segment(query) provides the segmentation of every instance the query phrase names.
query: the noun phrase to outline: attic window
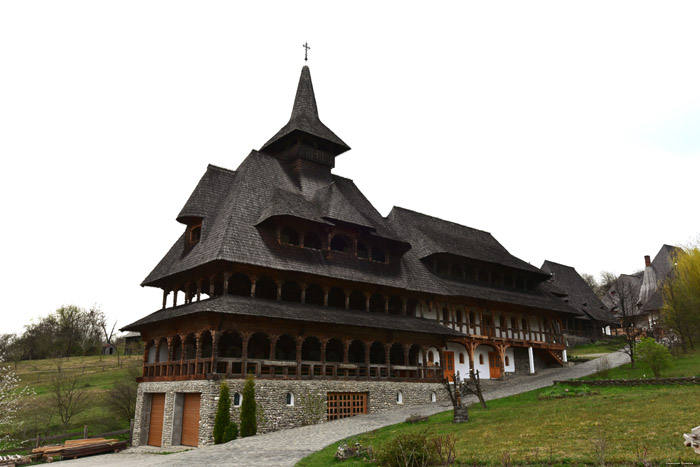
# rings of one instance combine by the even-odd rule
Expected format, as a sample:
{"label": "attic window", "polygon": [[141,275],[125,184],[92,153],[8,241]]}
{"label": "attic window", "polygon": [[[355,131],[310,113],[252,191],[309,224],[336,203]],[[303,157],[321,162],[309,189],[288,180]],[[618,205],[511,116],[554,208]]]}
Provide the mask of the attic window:
{"label": "attic window", "polygon": [[294,229],[290,227],[285,227],[280,234],[280,242],[283,244],[297,246],[300,244],[298,232]]}
{"label": "attic window", "polygon": [[382,262],[382,263],[386,261],[386,257],[385,253],[383,249],[376,246],[372,248],[371,252],[372,256],[372,260],[378,262]]}
{"label": "attic window", "polygon": [[351,253],[352,249],[351,247],[351,243],[349,238],[343,235],[337,235],[332,238],[331,243],[331,249],[335,251],[347,253]]}
{"label": "attic window", "polygon": [[306,232],[304,238],[304,245],[306,248],[310,248],[319,250],[322,249],[322,245],[320,236],[314,232]]}
{"label": "attic window", "polygon": [[363,243],[362,242],[358,242],[357,247],[357,254],[358,258],[364,259],[368,259],[368,250],[367,246]]}
{"label": "attic window", "polygon": [[189,243],[193,245],[199,242],[201,238],[201,233],[202,225],[198,224],[194,226],[193,225],[190,229],[189,236]]}

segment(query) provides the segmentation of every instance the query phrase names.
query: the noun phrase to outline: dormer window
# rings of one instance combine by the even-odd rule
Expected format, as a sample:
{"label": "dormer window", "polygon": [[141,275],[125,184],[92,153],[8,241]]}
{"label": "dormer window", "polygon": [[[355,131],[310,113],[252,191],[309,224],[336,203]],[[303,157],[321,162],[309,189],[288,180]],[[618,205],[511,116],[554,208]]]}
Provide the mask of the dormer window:
{"label": "dormer window", "polygon": [[299,246],[300,244],[299,236],[298,232],[294,229],[290,227],[286,227],[280,231],[280,243],[288,245]]}
{"label": "dormer window", "polygon": [[331,246],[331,250],[346,253],[352,253],[352,246],[349,238],[343,235],[337,235],[332,238],[330,248]]}
{"label": "dormer window", "polygon": [[190,245],[193,245],[199,242],[201,238],[202,225],[201,223],[190,227],[189,232],[189,236],[188,240]]}

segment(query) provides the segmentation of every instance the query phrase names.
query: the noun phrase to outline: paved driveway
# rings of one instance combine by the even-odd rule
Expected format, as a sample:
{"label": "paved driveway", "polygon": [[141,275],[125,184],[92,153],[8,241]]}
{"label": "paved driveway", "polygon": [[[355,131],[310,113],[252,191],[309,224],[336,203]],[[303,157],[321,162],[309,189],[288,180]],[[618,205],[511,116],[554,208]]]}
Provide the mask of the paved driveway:
{"label": "paved driveway", "polygon": [[[105,467],[152,466],[208,466],[292,466],[302,458],[331,444],[352,436],[403,421],[411,414],[431,415],[452,408],[448,403],[408,407],[388,413],[363,415],[315,425],[279,431],[236,440],[226,444],[203,447],[166,455],[158,454],[159,448],[147,447],[131,448],[123,452],[61,462],[61,466],[72,467],[95,466]],[[571,367],[545,369],[534,375],[520,375],[511,377],[505,381],[484,381],[484,395],[487,401],[552,385],[553,381],[585,376],[596,372],[597,359]],[[608,359],[611,367],[616,367],[629,361],[629,357],[619,350],[602,358]],[[477,398],[473,396],[466,401],[475,402]]]}

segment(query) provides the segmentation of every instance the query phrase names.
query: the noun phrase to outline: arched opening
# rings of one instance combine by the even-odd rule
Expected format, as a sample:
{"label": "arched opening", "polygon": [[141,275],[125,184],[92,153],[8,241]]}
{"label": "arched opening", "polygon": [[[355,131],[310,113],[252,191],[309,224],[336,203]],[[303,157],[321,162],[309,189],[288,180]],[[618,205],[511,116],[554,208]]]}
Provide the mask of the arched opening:
{"label": "arched opening", "polygon": [[280,235],[280,243],[284,244],[296,246],[300,245],[299,236],[298,232],[294,229],[290,227],[286,227],[281,230]]}
{"label": "arched opening", "polygon": [[159,341],[158,348],[158,362],[167,362],[168,360],[168,346],[167,339],[163,338],[162,337]]}
{"label": "arched opening", "polygon": [[357,257],[363,259],[368,259],[369,257],[369,252],[367,246],[362,242],[358,242],[357,247]]}
{"label": "arched opening", "polygon": [[419,313],[418,312],[418,304],[417,300],[413,299],[409,299],[407,302],[407,315],[413,317],[418,317]]}
{"label": "arched opening", "polygon": [[179,335],[176,335],[173,339],[172,343],[173,349],[173,360],[176,361],[180,361],[182,357],[182,341]]}
{"label": "arched opening", "polygon": [[386,357],[384,345],[381,343],[376,341],[371,344],[370,350],[370,364],[386,364]]}
{"label": "arched opening", "polygon": [[218,356],[222,358],[241,358],[242,354],[242,340],[240,335],[234,331],[226,331],[219,337],[218,344]]}
{"label": "arched opening", "polygon": [[242,273],[235,273],[229,278],[228,289],[228,293],[233,295],[250,297],[251,289],[251,282],[248,277],[248,276]]}
{"label": "arched opening", "polygon": [[330,246],[332,250],[345,253],[352,253],[352,244],[350,240],[347,236],[340,234],[333,236]]}
{"label": "arched opening", "polygon": [[363,364],[365,363],[365,348],[364,343],[358,340],[354,340],[350,345],[348,351],[348,363]]}
{"label": "arched opening", "polygon": [[264,276],[257,280],[256,285],[255,297],[259,298],[275,300],[277,299],[277,285],[271,278]]}
{"label": "arched opening", "polygon": [[314,249],[321,250],[322,246],[321,237],[315,232],[306,232],[304,236],[304,247]]}
{"label": "arched opening", "polygon": [[261,332],[257,332],[250,337],[248,345],[248,352],[247,357],[250,359],[269,359],[270,347],[270,343],[269,339],[267,335]]}
{"label": "arched opening", "polygon": [[389,298],[388,309],[389,314],[399,315],[403,313],[403,302],[400,297],[396,296],[392,296]]}
{"label": "arched opening", "polygon": [[185,355],[185,359],[190,360],[195,359],[196,355],[196,336],[192,333],[186,336],[184,344]]}
{"label": "arched opening", "polygon": [[328,341],[326,345],[326,362],[343,362],[343,342],[339,339],[333,338]]}
{"label": "arched opening", "polygon": [[410,347],[409,352],[409,360],[408,365],[415,366],[416,366],[420,364],[420,360],[421,350],[420,346],[416,344],[414,344]]}
{"label": "arched opening", "polygon": [[307,361],[321,361],[321,344],[318,338],[313,336],[310,336],[305,339],[302,344],[302,360]]}
{"label": "arched opening", "polygon": [[329,292],[328,297],[328,306],[333,307],[341,308],[345,308],[345,292],[341,289],[337,287],[333,287]]}
{"label": "arched opening", "polygon": [[212,355],[213,341],[211,333],[208,330],[202,333],[200,339],[200,343],[201,353],[200,351],[201,358],[211,358]]}
{"label": "arched opening", "polygon": [[356,290],[351,293],[349,299],[349,309],[361,311],[365,311],[366,307],[365,297],[363,293]]}
{"label": "arched opening", "polygon": [[390,349],[390,363],[393,365],[405,365],[404,360],[404,350],[402,345],[398,343],[394,343]]}
{"label": "arched opening", "polygon": [[313,284],[306,287],[305,298],[305,303],[309,304],[318,305],[323,305],[324,301],[324,291],[319,285]]}
{"label": "arched opening", "polygon": [[385,311],[385,300],[383,295],[377,294],[373,294],[370,298],[370,307],[369,309],[371,312],[382,313]]}
{"label": "arched opening", "polygon": [[284,301],[297,302],[301,302],[301,289],[300,285],[296,282],[290,281],[285,281],[282,286],[281,295],[281,299]]}
{"label": "arched opening", "polygon": [[275,352],[275,359],[285,361],[296,361],[296,341],[293,336],[288,334],[284,334],[279,337],[276,343]]}
{"label": "arched opening", "polygon": [[148,345],[148,350],[147,363],[155,363],[156,359],[156,344],[155,340],[152,340]]}
{"label": "arched opening", "polygon": [[386,260],[386,255],[384,251],[381,247],[375,246],[374,246],[371,251],[372,259],[374,261],[384,263]]}

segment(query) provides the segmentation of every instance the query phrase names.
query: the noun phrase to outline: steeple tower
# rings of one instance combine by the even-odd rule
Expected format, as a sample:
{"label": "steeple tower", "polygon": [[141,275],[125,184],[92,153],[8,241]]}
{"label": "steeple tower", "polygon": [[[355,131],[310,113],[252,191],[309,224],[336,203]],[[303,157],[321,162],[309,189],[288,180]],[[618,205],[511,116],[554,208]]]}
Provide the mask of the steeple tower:
{"label": "steeple tower", "polygon": [[293,161],[299,159],[307,160],[322,164],[331,168],[335,166],[335,157],[351,148],[322,123],[319,117],[314,91],[308,66],[304,66],[302,69],[290,121],[261,148],[260,152],[285,160]]}

